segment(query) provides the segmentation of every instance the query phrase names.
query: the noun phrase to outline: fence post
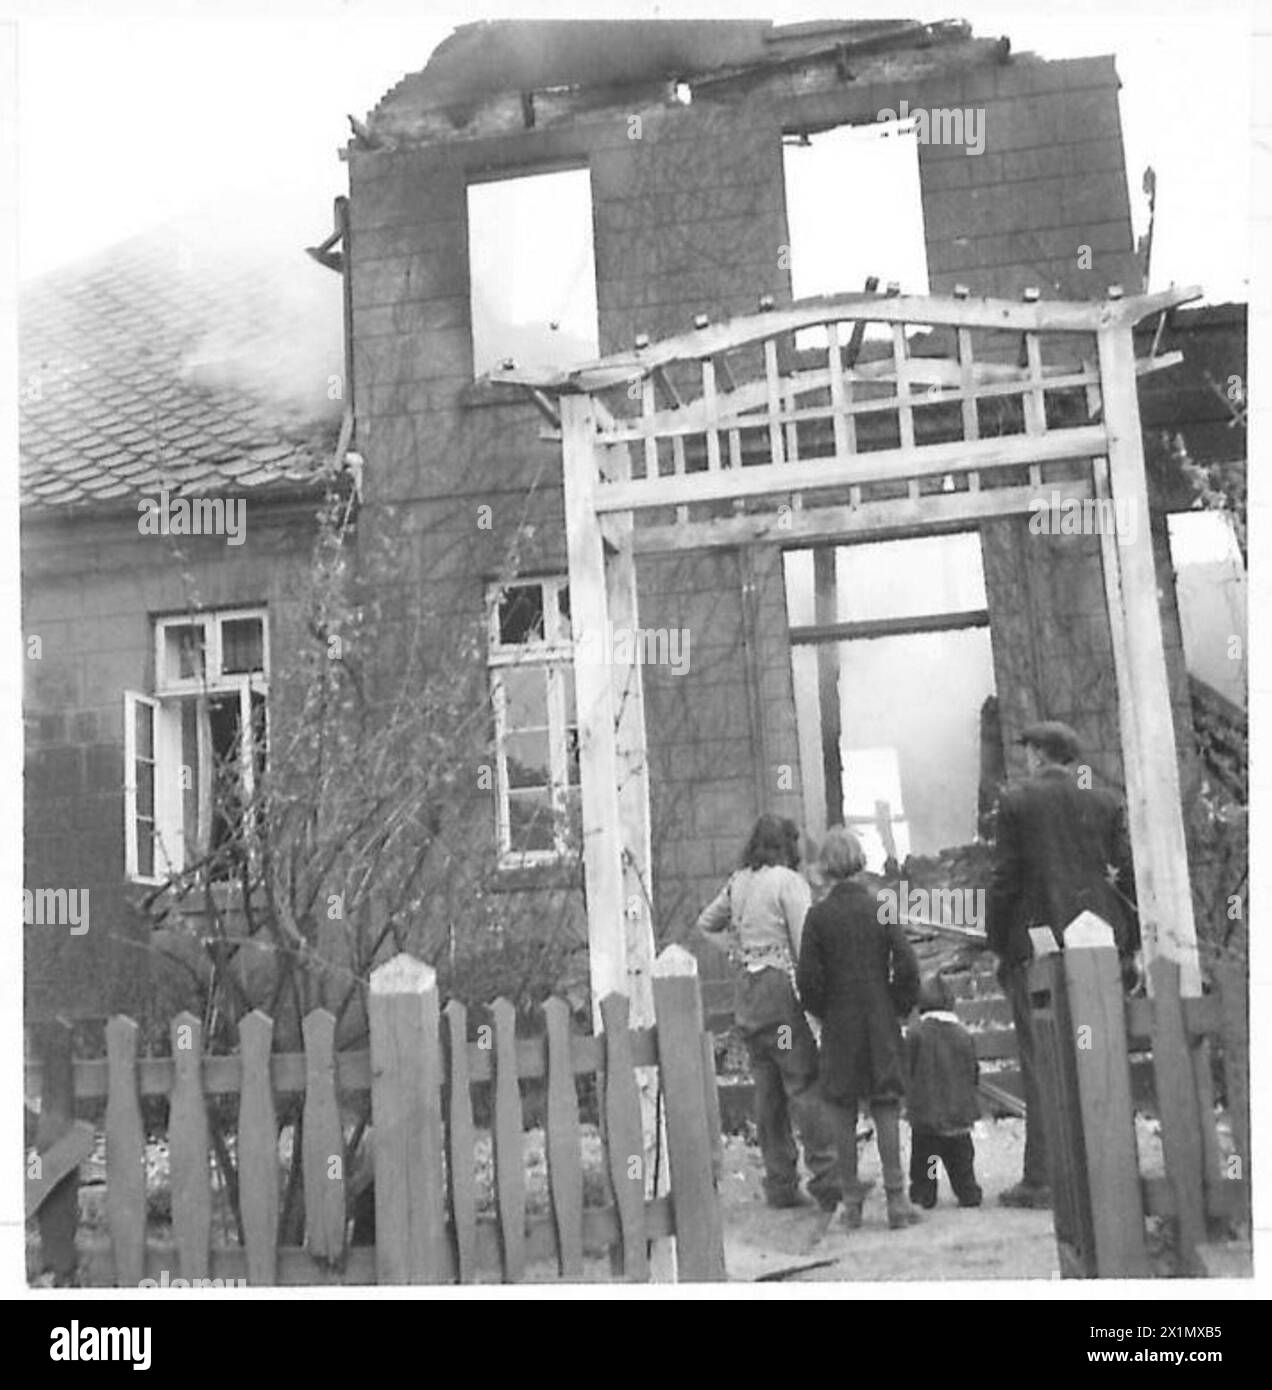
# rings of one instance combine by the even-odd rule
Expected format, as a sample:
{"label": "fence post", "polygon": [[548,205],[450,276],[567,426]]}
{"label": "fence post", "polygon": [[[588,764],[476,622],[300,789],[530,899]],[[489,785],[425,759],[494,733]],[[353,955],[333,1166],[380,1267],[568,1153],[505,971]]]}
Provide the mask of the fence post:
{"label": "fence post", "polygon": [[1201,1129],[1203,1123],[1213,1124],[1213,1114],[1201,1115],[1191,1044],[1186,1029],[1180,990],[1181,974],[1179,963],[1159,955],[1149,965],[1153,1009],[1152,1060],[1167,1178],[1174,1200],[1178,1255],[1183,1274],[1204,1275],[1197,1248],[1206,1240],[1204,1179],[1205,1151]]}
{"label": "fence post", "polygon": [[[41,1109],[35,1137],[37,1152],[43,1154],[70,1129],[74,1110],[71,1028],[61,1019],[33,1025],[33,1041],[42,1065]],[[78,1222],[78,1173],[77,1169],[67,1175],[44,1200],[39,1209],[38,1225],[40,1234],[42,1270],[52,1272],[58,1286],[74,1282],[78,1260],[75,1244],[75,1235]]]}
{"label": "fence post", "polygon": [[1095,1248],[1077,1082],[1074,1066],[1064,963],[1049,930],[1044,939],[1035,940],[1035,957],[1029,968],[1032,1031],[1053,1202],[1053,1222],[1062,1277],[1089,1278],[1096,1273]]}
{"label": "fence post", "polygon": [[1144,1277],[1150,1273],[1145,1243],[1144,1214],[1134,1126],[1125,1007],[1119,962],[1111,926],[1093,913],[1084,911],[1066,928],[1062,956],[1067,987],[1070,1031],[1069,1044],[1074,1060],[1081,1117],[1098,1277]]}
{"label": "fence post", "polygon": [[372,971],[369,997],[376,1222],[375,1258],[377,1282],[389,1284],[439,1283],[447,1278],[448,1260],[443,1179],[439,1013],[435,970],[403,952]]}
{"label": "fence post", "polygon": [[678,1276],[682,1280],[718,1282],[725,1278],[722,1219],[715,1180],[712,1129],[707,1112],[701,1004],[696,960],[685,948],[671,944],[658,957],[653,967],[653,988],[660,1070],[665,1111],[675,1229]]}
{"label": "fence post", "polygon": [[131,1019],[118,1014],[108,1021],[106,1032],[109,1084],[106,1114],[107,1207],[115,1269],[115,1284],[120,1287],[138,1287],[144,1275],[146,1214],[144,1136],[137,1081],[137,1049],[138,1025]]}

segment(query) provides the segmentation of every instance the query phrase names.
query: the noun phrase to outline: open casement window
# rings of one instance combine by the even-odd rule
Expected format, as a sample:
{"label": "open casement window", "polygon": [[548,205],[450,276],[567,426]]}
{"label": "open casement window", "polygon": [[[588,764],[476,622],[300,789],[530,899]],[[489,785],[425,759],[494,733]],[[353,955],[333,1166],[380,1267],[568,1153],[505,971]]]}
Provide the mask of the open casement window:
{"label": "open casement window", "polygon": [[126,795],[125,854],[128,878],[154,884],[212,857],[211,877],[227,877],[237,857],[256,852],[256,819],[243,823],[265,769],[268,738],[267,616],[260,610],[233,610],[156,621],[156,693],[125,692]]}
{"label": "open casement window", "polygon": [[489,658],[496,741],[497,830],[500,868],[516,868],[562,862],[569,854],[579,806],[578,742],[574,698],[568,592],[565,578],[524,579],[489,591]]}

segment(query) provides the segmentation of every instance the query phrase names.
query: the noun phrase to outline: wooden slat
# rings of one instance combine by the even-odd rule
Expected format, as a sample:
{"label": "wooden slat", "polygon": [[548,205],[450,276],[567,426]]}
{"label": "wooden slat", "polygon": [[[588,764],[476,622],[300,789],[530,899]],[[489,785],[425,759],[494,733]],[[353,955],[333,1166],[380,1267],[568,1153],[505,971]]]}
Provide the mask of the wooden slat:
{"label": "wooden slat", "polygon": [[842,458],[821,458],[787,463],[779,467],[761,464],[725,474],[701,472],[651,482],[640,480],[602,485],[596,493],[595,509],[602,513],[711,501],[728,501],[736,497],[758,497],[795,491],[940,475],[971,468],[986,470],[1061,459],[1090,457],[1104,452],[1108,439],[1102,426],[1086,426],[1051,432],[1037,439],[1019,435],[994,437],[969,444],[960,441],[927,445],[913,449],[889,449]]}
{"label": "wooden slat", "polygon": [[892,342],[894,363],[896,368],[896,390],[900,441],[902,449],[913,449],[915,442],[914,420],[909,387],[905,372],[907,348],[903,323],[893,323],[892,328]]}
{"label": "wooden slat", "polygon": [[[1225,1086],[1236,1154],[1239,1170],[1230,1175],[1249,1181],[1253,1171],[1250,1159],[1249,1032],[1247,993],[1247,979],[1244,961],[1225,952],[1220,958],[1216,970],[1223,1027],[1222,1031]],[[1249,1210],[1242,1213],[1245,1223],[1249,1221]]]}
{"label": "wooden slat", "polygon": [[307,1064],[307,1082],[303,1114],[303,1168],[307,1245],[315,1259],[336,1262],[342,1258],[345,1244],[346,1206],[345,1156],[334,1065],[335,1018],[329,1011],[320,1009],[307,1014],[302,1024]]}
{"label": "wooden slat", "polygon": [[246,1248],[246,1276],[252,1285],[269,1286],[278,1283],[277,1252],[279,1234],[280,1178],[277,1114],[269,1075],[274,1022],[263,1011],[253,1010],[239,1024],[239,1045],[244,1070],[238,1118],[237,1153],[240,1205]]}
{"label": "wooden slat", "polygon": [[[1096,1249],[1073,1046],[1074,1036],[1068,998],[1068,985],[1061,954],[1056,951],[1036,959],[1028,969],[1031,1004],[1030,1025],[1034,1036],[1038,1087],[1053,1196],[1053,1224],[1063,1269],[1072,1277],[1091,1277],[1097,1272]],[[1023,1093],[1023,1082],[1017,1073],[1014,1086],[1003,1088],[1018,1094]]]}
{"label": "wooden slat", "polygon": [[[239,1054],[204,1056],[202,1070],[204,1095],[237,1095],[241,1088],[242,1066]],[[81,1101],[104,1101],[109,1093],[109,1073],[107,1059],[76,1059],[73,1064],[74,1097]],[[303,1094],[305,1087],[305,1057],[303,1053],[276,1053],[271,1057],[270,1076],[275,1095]],[[361,1051],[336,1054],[337,1083],[341,1092],[365,1092],[371,1088],[370,1053]],[[140,1096],[168,1096],[172,1092],[173,1064],[171,1058],[140,1058],[136,1064]],[[545,1042],[541,1036],[517,1039],[518,1072],[523,1080],[546,1077]],[[594,1073],[603,1063],[603,1046],[597,1036],[581,1035],[575,1037],[572,1063],[576,1075]],[[653,1028],[631,1029],[633,1056],[636,1066],[655,1065],[658,1058]],[[468,1060],[473,1084],[491,1080],[493,1072],[490,1053],[470,1043]],[[25,1068],[25,1082],[33,1093],[41,1093],[43,1066],[33,1060]]]}
{"label": "wooden slat", "polygon": [[791,644],[827,643],[946,631],[989,626],[988,610],[968,610],[960,612],[897,618],[859,620],[850,622],[830,621],[790,628]]}
{"label": "wooden slat", "polygon": [[601,361],[563,372],[521,373],[508,378],[550,387],[567,386],[579,391],[596,391],[628,381],[634,375],[670,364],[743,348],[754,343],[833,321],[856,321],[1023,331],[1092,333],[1107,325],[1120,330],[1151,314],[1200,297],[1200,288],[1188,287],[1113,301],[1073,301],[1045,300],[1029,303],[996,299],[847,294],[806,298],[784,308],[740,317],[660,341],[640,350],[614,354]]}
{"label": "wooden slat", "polygon": [[[70,1026],[60,1020],[34,1024],[32,1028],[33,1042],[41,1061],[40,1089],[41,1107],[35,1137],[37,1152],[47,1152],[71,1129],[74,1111],[74,1072]],[[58,1284],[68,1283],[75,1278],[78,1259],[76,1251],[76,1229],[78,1222],[78,1168],[66,1175],[53,1191],[44,1197],[40,1205],[38,1222],[41,1248],[41,1272],[51,1271]]]}
{"label": "wooden slat", "polygon": [[676,1216],[676,1246],[679,1279],[689,1282],[718,1282],[724,1279],[723,1226],[713,1167],[712,1133],[704,1102],[702,1027],[696,960],[685,948],[673,944],[665,949],[654,964],[654,994],[671,1180]]}
{"label": "wooden slat", "polygon": [[[656,413],[655,386],[653,377],[645,377],[641,383],[641,396],[642,418],[648,423]],[[657,441],[651,431],[643,441],[645,477],[655,477],[659,474]]]}
{"label": "wooden slat", "polygon": [[718,415],[715,364],[711,358],[704,358],[701,363],[702,381],[702,395],[706,441],[707,465],[710,471],[719,471],[721,464],[720,443],[718,429]]}
{"label": "wooden slat", "polygon": [[[376,1282],[375,1250],[368,1246],[352,1247],[342,1270],[318,1265],[303,1247],[288,1247],[278,1250],[279,1284],[291,1287],[299,1285],[342,1286],[368,1285]],[[619,1222],[614,1206],[588,1207],[584,1215],[584,1249],[587,1257],[601,1256],[619,1240]],[[530,1220],[527,1244],[528,1267],[537,1275],[555,1274],[556,1251],[554,1222],[547,1215]],[[82,1283],[95,1287],[112,1285],[114,1269],[108,1240],[90,1235],[80,1238]],[[483,1218],[478,1225],[477,1252],[479,1270],[488,1275],[497,1273],[501,1265],[497,1224],[493,1218]],[[222,1280],[246,1277],[245,1251],[233,1246],[213,1250],[211,1276]],[[667,1238],[674,1233],[670,1199],[660,1198],[646,1203],[645,1228],[651,1238]],[[157,1279],[161,1272],[175,1269],[175,1250],[170,1242],[149,1243],[146,1250],[146,1277]],[[447,1251],[443,1273],[446,1281],[455,1278],[453,1254]],[[28,1257],[33,1274],[38,1263],[33,1251]]]}
{"label": "wooden slat", "polygon": [[827,324],[827,365],[835,451],[837,455],[846,455],[852,451],[848,435],[849,418],[845,413],[846,402],[839,323]]}
{"label": "wooden slat", "polygon": [[986,999],[974,999],[957,1001],[955,1011],[960,1020],[966,1025],[979,1026],[990,1024],[1010,1026],[1012,1019],[1011,1007],[1005,997],[999,996]]}
{"label": "wooden slat", "polygon": [[449,1190],[457,1274],[460,1284],[473,1283],[476,1277],[476,1240],[475,1139],[472,1106],[466,1005],[452,998],[445,1007],[449,1072],[449,1108],[447,1129]]}
{"label": "wooden slat", "polygon": [[96,1134],[92,1125],[84,1121],[74,1121],[48,1149],[40,1151],[37,1173],[28,1172],[25,1190],[25,1215],[28,1220],[35,1215],[59,1184],[78,1169],[92,1154],[96,1141]]}
{"label": "wooden slat", "polygon": [[1010,1029],[974,1033],[973,1037],[977,1058],[983,1060],[1014,1058],[1019,1054],[1014,1031]]}
{"label": "wooden slat", "polygon": [[131,1019],[118,1014],[110,1019],[106,1028],[107,1061],[110,1074],[110,1089],[106,1110],[107,1217],[115,1259],[117,1284],[121,1287],[136,1287],[143,1276],[146,1217],[144,1131],[136,1080],[138,1025]]}
{"label": "wooden slat", "polygon": [[779,417],[782,410],[782,389],[776,341],[770,337],[764,341],[765,383],[768,413],[771,466],[777,466],[785,463],[785,450]]}
{"label": "wooden slat", "polygon": [[1180,994],[1179,964],[1160,956],[1149,964],[1154,1016],[1153,1065],[1165,1163],[1174,1198],[1178,1242],[1177,1251],[1184,1273],[1200,1273],[1196,1249],[1206,1239],[1203,1173],[1204,1150],[1200,1130],[1202,1124],[1189,1045],[1184,1026]]}
{"label": "wooden slat", "polygon": [[525,1178],[521,1100],[516,1068],[515,1029],[515,1010],[509,1000],[500,997],[492,1006],[495,1064],[493,1139],[496,1195],[504,1258],[504,1281],[510,1283],[521,1282],[525,1273]]}
{"label": "wooden slat", "polygon": [[620,1220],[622,1272],[627,1280],[643,1282],[649,1277],[644,1222],[644,1146],[640,1104],[628,1036],[628,1000],[624,994],[610,994],[600,1001],[605,1043],[604,1134],[608,1175]]}
{"label": "wooden slat", "polygon": [[192,1013],[182,1012],[171,1021],[171,1043],[174,1066],[174,1081],[169,1119],[169,1145],[173,1234],[178,1251],[178,1266],[181,1278],[207,1278],[210,1263],[211,1205],[208,1122],[201,1083],[202,1025]]}
{"label": "wooden slat", "polygon": [[575,1283],[581,1278],[583,1258],[583,1211],[584,1195],[578,1103],[570,1057],[570,1011],[564,1000],[554,997],[544,1004],[548,1055],[546,1136],[546,1151],[549,1187],[558,1240],[559,1270],[562,1278]]}
{"label": "wooden slat", "polygon": [[439,1017],[435,970],[403,952],[372,971],[370,988],[370,1029],[372,1057],[372,1118],[375,1129],[376,1278],[382,1284],[440,1283],[447,1279],[453,1263],[445,1228]]}
{"label": "wooden slat", "polygon": [[1066,978],[1075,1067],[1099,1277],[1141,1277],[1149,1273],[1139,1178],[1121,976],[1111,928],[1097,918],[1069,924],[1061,957]]}

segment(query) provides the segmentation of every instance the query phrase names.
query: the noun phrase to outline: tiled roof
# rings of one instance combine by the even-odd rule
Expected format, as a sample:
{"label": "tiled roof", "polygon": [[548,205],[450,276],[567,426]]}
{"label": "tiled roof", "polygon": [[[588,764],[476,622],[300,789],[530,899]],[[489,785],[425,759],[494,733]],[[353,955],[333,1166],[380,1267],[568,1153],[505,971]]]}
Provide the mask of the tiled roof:
{"label": "tiled roof", "polygon": [[308,261],[301,248],[219,251],[206,237],[195,248],[178,231],[168,228],[138,236],[83,263],[57,270],[23,286],[20,299],[20,430],[21,500],[25,510],[122,507],[165,486],[174,494],[254,491],[290,493],[311,488],[332,454],[343,403],[330,384],[342,380],[340,277]]}

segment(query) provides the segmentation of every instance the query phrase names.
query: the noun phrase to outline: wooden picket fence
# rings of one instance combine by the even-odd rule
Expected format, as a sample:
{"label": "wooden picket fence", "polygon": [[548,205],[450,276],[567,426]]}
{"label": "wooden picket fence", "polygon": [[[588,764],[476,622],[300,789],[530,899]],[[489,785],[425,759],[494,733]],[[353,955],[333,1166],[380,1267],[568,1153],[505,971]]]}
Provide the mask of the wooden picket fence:
{"label": "wooden picket fence", "polygon": [[[654,965],[655,1026],[629,1030],[627,998],[615,994],[602,1002],[603,1033],[573,1034],[566,1004],[557,998],[545,1004],[545,1035],[518,1038],[512,1004],[495,1001],[489,1047],[469,1042],[466,1006],[453,1000],[440,1010],[434,971],[405,953],[380,966],[371,976],[369,1051],[335,1052],[333,1015],[320,1009],[304,1018],[304,1053],[272,1052],[273,1022],[258,1011],[241,1020],[237,1055],[204,1055],[200,1021],[188,1013],[172,1019],[172,1056],[138,1057],[136,1023],[122,1015],[109,1020],[106,1058],[73,1060],[66,1027],[43,1025],[27,1091],[41,1096],[36,1163],[28,1168],[27,1212],[38,1216],[41,1242],[32,1271],[51,1270],[59,1282],[133,1287],[164,1272],[186,1280],[245,1279],[250,1284],[514,1282],[541,1274],[573,1282],[584,1279],[587,1256],[610,1257],[600,1276],[648,1280],[650,1242],[674,1236],[677,1278],[707,1282],[724,1279],[722,1222],[717,1192],[720,1134],[710,1036],[704,1033],[695,961],[681,948],[668,947]],[[350,1246],[340,1096],[370,1092],[377,1236],[373,1247]],[[237,1165],[243,1246],[213,1247],[207,1099],[238,1094]],[[303,1093],[303,1172],[307,1227],[304,1247],[279,1247],[281,1166],[276,1096]],[[168,1096],[173,1239],[163,1244],[147,1239],[142,1098]],[[527,1218],[521,1081],[545,1081],[549,1214]],[[78,1233],[78,1168],[95,1145],[95,1128],[75,1115],[105,1101],[107,1239]],[[596,1075],[609,1200],[586,1206],[576,1076]],[[648,1196],[639,1068],[657,1068],[670,1191]],[[491,1087],[495,1215],[477,1212],[473,1085]]]}
{"label": "wooden picket fence", "polygon": [[[1032,1018],[1052,1180],[1054,1224],[1063,1277],[1143,1277],[1154,1272],[1146,1229],[1146,1217],[1168,1218],[1177,1272],[1193,1276],[1249,1274],[1250,1148],[1246,982],[1241,962],[1224,964],[1214,993],[1181,998],[1179,965],[1161,957],[1151,964],[1151,998],[1125,999],[1111,930],[1096,918],[1087,929],[1076,924],[1066,932],[1064,949],[1041,956],[1031,964]],[[1144,1175],[1134,1116],[1148,1109],[1132,1090],[1135,1067],[1152,1071],[1152,1111],[1159,1121],[1164,1172]],[[1221,1050],[1231,1136],[1225,1146],[1216,1123],[1212,1061],[1214,1046]]]}

